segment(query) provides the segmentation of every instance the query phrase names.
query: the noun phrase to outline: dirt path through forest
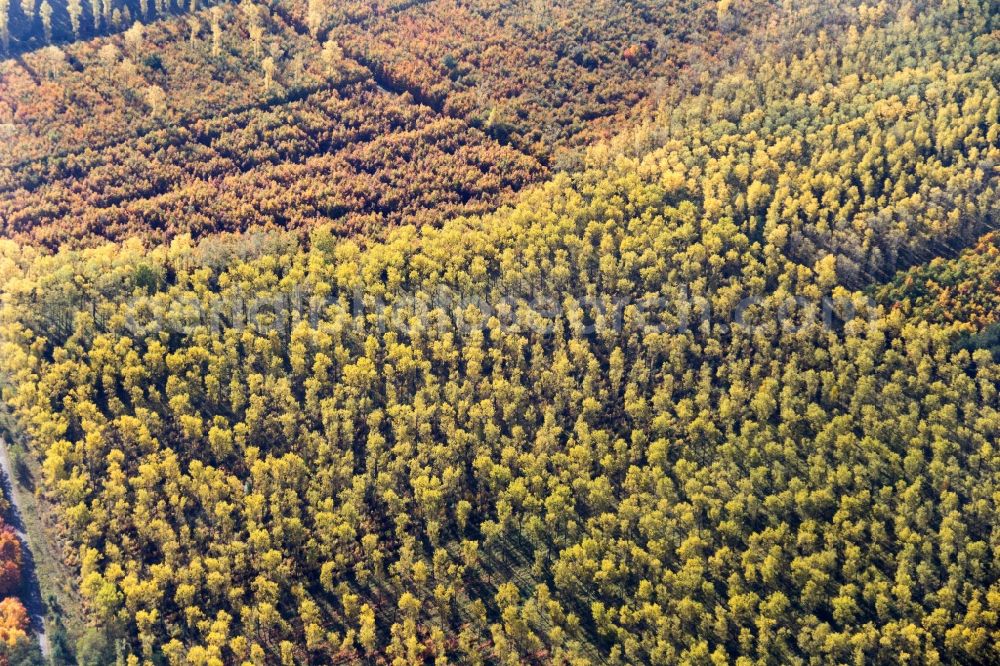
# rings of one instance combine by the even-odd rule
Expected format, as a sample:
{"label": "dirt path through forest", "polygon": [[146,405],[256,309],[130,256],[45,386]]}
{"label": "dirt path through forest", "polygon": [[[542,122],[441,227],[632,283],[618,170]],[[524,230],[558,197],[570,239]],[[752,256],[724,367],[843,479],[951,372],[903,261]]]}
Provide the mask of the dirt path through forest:
{"label": "dirt path through forest", "polygon": [[2,484],[4,493],[11,503],[9,522],[22,543],[23,561],[22,586],[23,592],[22,601],[30,617],[31,627],[39,643],[42,653],[47,659],[51,651],[45,627],[45,607],[42,597],[34,561],[22,518],[22,507],[19,497],[19,491],[14,480],[13,466],[10,459],[7,441],[0,436],[0,468],[2,468]]}

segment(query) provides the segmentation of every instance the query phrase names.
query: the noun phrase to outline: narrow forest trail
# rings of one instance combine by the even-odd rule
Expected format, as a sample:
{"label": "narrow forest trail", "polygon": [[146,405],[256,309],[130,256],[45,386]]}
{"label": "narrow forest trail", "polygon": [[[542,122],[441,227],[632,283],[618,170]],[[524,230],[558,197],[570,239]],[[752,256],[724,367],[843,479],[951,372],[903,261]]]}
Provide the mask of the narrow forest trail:
{"label": "narrow forest trail", "polygon": [[22,515],[23,510],[16,484],[6,439],[0,436],[0,467],[3,471],[1,483],[5,495],[11,503],[9,522],[21,542],[23,555],[22,586],[22,601],[30,617],[31,627],[39,643],[43,655],[48,659],[50,652],[50,645],[45,626],[46,611],[42,596],[32,551],[30,547]]}

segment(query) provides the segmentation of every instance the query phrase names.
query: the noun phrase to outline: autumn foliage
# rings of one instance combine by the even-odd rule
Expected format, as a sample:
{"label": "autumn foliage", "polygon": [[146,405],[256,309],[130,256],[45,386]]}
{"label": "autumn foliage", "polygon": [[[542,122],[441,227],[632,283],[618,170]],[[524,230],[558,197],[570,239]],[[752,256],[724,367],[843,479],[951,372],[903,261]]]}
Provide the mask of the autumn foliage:
{"label": "autumn foliage", "polygon": [[[13,595],[20,591],[23,561],[21,542],[11,527],[4,525],[0,527],[0,597],[4,597],[0,604],[0,643],[13,647],[19,641],[26,639],[29,619],[22,602]],[[0,663],[7,664],[5,656],[0,654]]]}
{"label": "autumn foliage", "polygon": [[[471,119],[477,126],[543,160],[553,159],[567,145],[583,145],[606,133],[608,127],[619,127],[630,112],[667,88],[696,63],[700,74],[707,74],[724,56],[734,55],[735,35],[718,29],[710,2],[656,2],[640,7],[614,0],[583,2],[491,2],[487,0],[435,0],[417,3],[401,13],[378,16],[367,21],[332,25],[328,35],[394,85],[411,91],[416,97],[449,114]],[[747,4],[745,28],[765,21],[775,7],[769,2]]]}
{"label": "autumn foliage", "polygon": [[0,530],[0,596],[8,596],[17,591],[21,581],[22,554],[20,541],[10,526],[2,526]]}
{"label": "autumn foliage", "polygon": [[[1000,335],[996,328],[1000,135],[998,16],[990,0],[739,2],[361,2],[330,5],[304,0],[194,12],[204,25],[165,21],[146,32],[68,49],[92,60],[36,84],[21,64],[9,64],[7,115],[24,119],[3,172],[0,206],[0,374],[10,378],[3,395],[38,456],[38,491],[52,502],[89,619],[110,635],[126,663],[566,665],[1000,663]],[[596,137],[644,99],[643,120],[580,153],[571,171],[557,168],[557,152]],[[685,80],[654,105],[651,76]],[[710,50],[719,58],[701,72],[683,59]],[[134,58],[138,42],[155,44],[161,61]],[[107,110],[114,125],[101,145],[102,122],[85,109]]]}
{"label": "autumn foliage", "polygon": [[[144,235],[157,240],[261,226],[298,229],[332,222],[343,233],[377,233],[393,225],[437,223],[458,215],[485,212],[512,201],[514,193],[567,163],[569,153],[661,99],[669,82],[688,72],[687,60],[697,60],[700,74],[716,71],[746,42],[737,32],[679,40],[687,21],[713,26],[713,14],[700,6],[695,16],[663,6],[640,13],[610,0],[583,9],[575,3],[464,3],[436,0],[426,3],[242,3],[199,10],[183,17],[130,27],[121,34],[39,50],[0,63],[0,228],[5,236],[52,247]],[[309,11],[322,13],[322,29],[309,29]],[[762,17],[769,13],[763,5],[747,16]]]}
{"label": "autumn foliage", "polygon": [[10,646],[27,637],[27,630],[29,626],[29,618],[23,605],[17,598],[9,597],[0,601],[0,641]]}
{"label": "autumn foliage", "polygon": [[908,315],[935,322],[961,324],[973,331],[1000,323],[1000,234],[993,232],[983,237],[970,249],[953,258],[939,258],[903,273],[876,293],[882,302],[897,304]]}

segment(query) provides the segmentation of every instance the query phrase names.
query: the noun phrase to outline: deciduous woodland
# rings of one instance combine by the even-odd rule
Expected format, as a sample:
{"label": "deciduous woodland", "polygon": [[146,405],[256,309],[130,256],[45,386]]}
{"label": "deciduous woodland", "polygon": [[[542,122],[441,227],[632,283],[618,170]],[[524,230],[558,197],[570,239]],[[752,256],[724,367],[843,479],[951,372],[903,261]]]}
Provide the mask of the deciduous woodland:
{"label": "deciduous woodland", "polygon": [[99,664],[253,664],[990,664],[1000,662],[1000,261],[996,229],[1000,204],[1000,17],[992,0],[733,2],[291,2],[200,8],[122,33],[28,53],[0,64],[0,116],[13,120],[0,171],[0,362],[4,399],[25,438],[39,496],[46,498],[90,628],[80,649]]}
{"label": "deciduous woodland", "polygon": [[[244,1],[238,6],[222,4],[151,24],[136,23],[118,35],[58,47],[49,46],[0,64],[0,116],[5,140],[0,147],[0,227],[9,238],[56,247],[138,236],[167,240],[180,233],[196,235],[267,225],[285,229],[334,222],[343,232],[375,234],[399,223],[420,225],[461,214],[483,213],[514,200],[512,194],[574,160],[570,148],[620,131],[626,117],[671,93],[670,81],[708,76],[755,41],[726,20],[719,26],[710,3],[696,3],[698,20],[682,19],[692,9],[666,3],[641,9],[612,1],[600,6],[518,2],[499,8],[448,2],[388,3],[361,8],[316,0],[303,5]],[[749,26],[776,19],[765,9],[731,11]]]}
{"label": "deciduous woodland", "polygon": [[0,524],[0,660],[7,654],[21,649],[33,639],[28,637],[29,618],[23,603],[17,597],[22,581],[23,556],[20,542],[13,529],[5,524]]}

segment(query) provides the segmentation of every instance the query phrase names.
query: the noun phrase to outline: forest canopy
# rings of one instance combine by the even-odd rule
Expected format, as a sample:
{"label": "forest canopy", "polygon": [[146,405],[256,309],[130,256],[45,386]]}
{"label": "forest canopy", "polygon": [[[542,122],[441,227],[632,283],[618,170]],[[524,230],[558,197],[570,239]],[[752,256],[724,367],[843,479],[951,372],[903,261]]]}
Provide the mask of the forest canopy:
{"label": "forest canopy", "polygon": [[[325,12],[304,1],[269,14],[271,37],[302,57],[296,70],[273,65],[263,97],[220,84],[215,112],[162,102],[183,123],[149,129],[149,119],[122,110],[121,140],[89,149],[98,127],[39,113],[22,136],[28,161],[7,163],[0,207],[0,368],[4,399],[24,430],[42,494],[50,499],[87,614],[129,664],[738,664],[997,663],[1000,659],[1000,252],[996,233],[1000,178],[999,17],[991,0],[761,3],[598,2],[606,43],[577,3],[436,2],[346,4]],[[676,88],[657,99],[632,84],[689,47],[709,50],[715,33],[722,57],[700,75],[670,60]],[[186,58],[212,58],[209,45],[162,48],[162,60],[131,64],[146,76],[195,90],[194,73],[171,79]],[[244,6],[204,10],[225,26],[253,26]],[[175,46],[181,23],[165,21],[145,33]],[[74,46],[82,59],[119,42],[110,37]],[[3,84],[35,101],[25,73]],[[642,119],[626,124],[628,108],[640,98],[648,105]],[[699,33],[676,43],[647,43],[682,30]],[[563,165],[553,150],[589,146]],[[337,67],[322,70],[309,55],[320,51]],[[64,76],[107,79],[87,66]],[[582,71],[610,77],[603,90]],[[234,68],[234,82],[259,74]]]}

